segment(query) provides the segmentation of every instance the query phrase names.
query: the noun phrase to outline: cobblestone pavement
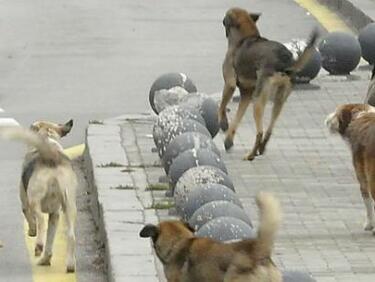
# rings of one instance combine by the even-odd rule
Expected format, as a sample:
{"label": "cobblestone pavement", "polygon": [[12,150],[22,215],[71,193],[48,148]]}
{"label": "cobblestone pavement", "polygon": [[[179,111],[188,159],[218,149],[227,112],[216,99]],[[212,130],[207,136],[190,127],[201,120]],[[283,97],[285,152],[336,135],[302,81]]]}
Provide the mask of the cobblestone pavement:
{"label": "cobblestone pavement", "polygon": [[[248,214],[256,222],[257,212],[253,196],[259,191],[272,191],[281,201],[284,213],[283,224],[276,244],[275,257],[276,262],[281,269],[308,271],[320,282],[375,281],[375,239],[370,233],[363,231],[364,209],[352,167],[348,148],[339,137],[330,135],[324,125],[324,119],[338,104],[363,101],[370,72],[363,68],[348,77],[333,77],[323,74],[310,85],[297,87],[290,97],[276,126],[265,156],[259,157],[253,162],[242,161],[242,157],[251,146],[255,135],[251,111],[247,113],[235,139],[235,145],[231,152],[227,153],[223,150],[223,133],[219,134],[214,140],[222,151],[223,157],[238,194]],[[150,152],[154,146],[151,135],[152,119],[126,121],[121,126],[124,141],[134,133],[136,142],[123,143],[131,167],[143,166],[147,179],[148,185],[156,184],[164,173],[162,168],[158,167],[159,161],[157,154]],[[166,200],[163,191],[152,191],[154,202],[162,202]],[[160,219],[168,218],[173,212],[161,209],[156,212]],[[234,114],[236,103],[232,103],[230,117]]]}

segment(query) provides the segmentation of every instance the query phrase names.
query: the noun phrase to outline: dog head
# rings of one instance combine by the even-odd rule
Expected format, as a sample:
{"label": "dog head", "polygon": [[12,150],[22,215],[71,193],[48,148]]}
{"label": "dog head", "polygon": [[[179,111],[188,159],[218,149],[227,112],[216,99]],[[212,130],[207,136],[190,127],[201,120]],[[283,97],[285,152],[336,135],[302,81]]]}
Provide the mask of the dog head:
{"label": "dog head", "polygon": [[374,108],[366,104],[345,104],[337,107],[335,112],[329,114],[326,119],[325,123],[331,133],[338,133],[343,136],[344,136],[349,125],[352,121],[360,116],[360,114],[366,112],[375,110]]}
{"label": "dog head", "polygon": [[73,121],[72,119],[67,122],[68,123],[62,124],[58,124],[53,122],[45,121],[37,121],[33,123],[30,127],[31,130],[37,133],[55,140],[59,140],[70,132],[73,126]]}
{"label": "dog head", "polygon": [[259,32],[256,26],[256,22],[259,18],[261,14],[250,13],[243,9],[237,8],[232,8],[226,12],[226,14],[223,20],[223,24],[225,28],[226,33],[226,37],[227,37],[229,41],[237,41],[245,37],[252,36],[258,36]]}
{"label": "dog head", "polygon": [[143,227],[143,228],[140,232],[140,237],[145,238],[151,238],[153,243],[154,248],[157,255],[163,264],[167,264],[170,256],[173,252],[176,246],[181,240],[191,238],[194,234],[194,230],[187,223],[177,220],[171,220],[167,221],[163,221],[157,225],[149,224]]}

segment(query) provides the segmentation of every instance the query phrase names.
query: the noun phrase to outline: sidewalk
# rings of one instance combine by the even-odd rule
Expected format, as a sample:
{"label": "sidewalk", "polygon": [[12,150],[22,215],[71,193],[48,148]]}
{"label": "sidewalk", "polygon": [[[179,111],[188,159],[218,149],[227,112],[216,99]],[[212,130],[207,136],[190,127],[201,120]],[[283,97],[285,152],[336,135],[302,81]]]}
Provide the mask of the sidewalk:
{"label": "sidewalk", "polygon": [[[375,250],[374,237],[369,233],[363,231],[364,209],[352,166],[349,150],[339,137],[330,135],[325,128],[324,119],[338,104],[363,101],[366,92],[370,71],[362,67],[349,77],[329,77],[323,71],[311,86],[297,88],[290,97],[277,124],[265,156],[259,157],[253,162],[243,162],[242,157],[252,145],[255,134],[251,111],[247,113],[238,131],[233,150],[227,154],[223,149],[223,133],[218,134],[214,141],[222,151],[222,156],[243,205],[253,221],[257,226],[257,211],[254,200],[255,194],[260,190],[273,192],[281,201],[284,213],[283,224],[277,240],[274,258],[280,269],[308,271],[320,282],[369,282],[375,280]],[[155,115],[139,114],[119,117],[88,125],[87,141],[86,161],[92,186],[99,199],[93,209],[98,212],[97,217],[107,248],[110,281],[163,281],[163,273],[157,258],[153,256],[150,242],[137,236],[144,223],[154,223],[170,217],[163,191],[152,190],[159,186],[159,177],[164,175],[158,155],[151,152],[154,145],[151,134]],[[230,118],[237,107],[237,103],[230,103]],[[157,206],[163,209],[152,209]]]}

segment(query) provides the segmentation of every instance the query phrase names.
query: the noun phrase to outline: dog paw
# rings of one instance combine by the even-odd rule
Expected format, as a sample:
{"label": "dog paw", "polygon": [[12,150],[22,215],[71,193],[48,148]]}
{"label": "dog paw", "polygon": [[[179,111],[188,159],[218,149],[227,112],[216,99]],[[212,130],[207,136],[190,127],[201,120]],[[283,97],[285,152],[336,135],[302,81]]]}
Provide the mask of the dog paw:
{"label": "dog paw", "polygon": [[227,131],[229,127],[227,118],[222,118],[224,119],[220,120],[220,122],[219,122],[221,130],[225,132]]}
{"label": "dog paw", "polygon": [[72,265],[67,265],[66,272],[69,273],[74,273],[75,271],[75,265],[74,264]]}
{"label": "dog paw", "polygon": [[375,226],[375,222],[367,220],[366,220],[363,228],[364,228],[365,231],[369,231],[373,230]]}
{"label": "dog paw", "polygon": [[37,244],[35,247],[35,256],[38,257],[42,254],[43,250],[43,245]]}
{"label": "dog paw", "polygon": [[51,264],[51,257],[53,256],[49,255],[47,255],[43,257],[39,260],[38,265],[43,266],[50,266]]}
{"label": "dog paw", "polygon": [[243,157],[243,160],[249,161],[253,161],[255,159],[256,155],[251,153],[252,154],[248,154]]}
{"label": "dog paw", "polygon": [[263,155],[265,153],[266,145],[263,141],[259,146],[259,147],[258,151],[259,155]]}
{"label": "dog paw", "polygon": [[31,237],[36,237],[37,233],[36,229],[33,229],[29,228],[28,232],[28,236]]}
{"label": "dog paw", "polygon": [[227,151],[233,147],[233,140],[231,140],[231,139],[227,137],[224,142],[224,146],[226,151]]}

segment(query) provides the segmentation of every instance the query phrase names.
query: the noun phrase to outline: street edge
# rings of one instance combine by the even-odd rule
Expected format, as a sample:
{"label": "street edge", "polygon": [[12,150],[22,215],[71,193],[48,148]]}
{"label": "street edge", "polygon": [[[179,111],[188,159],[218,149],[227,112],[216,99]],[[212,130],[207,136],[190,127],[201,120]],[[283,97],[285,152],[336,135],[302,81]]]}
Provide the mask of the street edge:
{"label": "street edge", "polygon": [[[364,4],[349,0],[316,0],[320,3],[324,5],[338,13],[345,21],[347,21],[358,31],[360,30],[368,24],[374,21],[372,17],[367,13],[365,8],[365,4]],[[372,4],[375,8],[375,5],[372,1]]]}
{"label": "street edge", "polygon": [[[116,140],[117,145],[122,148],[121,153],[123,156],[125,168],[129,166],[125,150],[122,146],[121,133],[120,124],[126,122],[126,118],[132,119],[137,118],[142,118],[142,115],[136,117],[132,115],[128,117],[125,115],[103,121],[103,124],[89,124],[86,130],[85,141],[85,148],[83,156],[84,160],[87,179],[90,188],[92,192],[91,209],[97,226],[99,230],[99,235],[104,246],[105,251],[104,256],[108,282],[115,282],[126,281],[131,277],[141,279],[136,281],[155,281],[160,281],[160,271],[150,242],[145,242],[145,247],[148,253],[148,257],[152,260],[152,269],[138,276],[138,271],[135,277],[134,270],[128,276],[118,272],[119,263],[113,261],[113,256],[114,246],[111,242],[112,236],[109,231],[111,223],[105,214],[107,211],[111,212],[113,208],[109,203],[101,200],[106,196],[100,191],[105,191],[109,187],[102,187],[101,182],[96,179],[102,169],[100,166],[103,162],[98,162],[98,158],[100,161],[106,153],[113,156],[113,147],[109,146],[107,150],[103,150],[98,142],[91,140],[99,136],[90,136],[90,131],[96,131],[98,126],[109,127],[118,127],[119,129]],[[141,226],[147,222],[154,221],[158,221],[156,214],[150,213],[150,210],[146,211],[145,207],[137,195],[135,195],[138,201],[134,210],[128,210],[118,211],[123,215],[123,219],[127,219],[126,212],[142,212],[142,218],[137,217],[133,224]],[[135,232],[130,231],[132,238],[138,238],[138,230]],[[128,183],[132,182],[135,188],[136,186],[130,174],[128,174]],[[139,256],[139,253],[133,253],[131,257]],[[124,265],[121,267],[125,268],[128,266]],[[104,156],[104,159],[108,158],[108,156]],[[135,266],[131,262],[130,266]],[[144,268],[143,264],[139,268]],[[104,136],[101,132],[98,134]]]}

